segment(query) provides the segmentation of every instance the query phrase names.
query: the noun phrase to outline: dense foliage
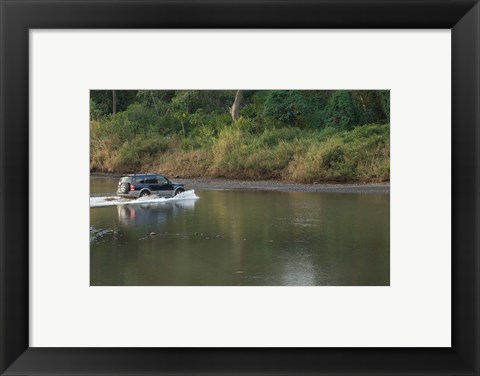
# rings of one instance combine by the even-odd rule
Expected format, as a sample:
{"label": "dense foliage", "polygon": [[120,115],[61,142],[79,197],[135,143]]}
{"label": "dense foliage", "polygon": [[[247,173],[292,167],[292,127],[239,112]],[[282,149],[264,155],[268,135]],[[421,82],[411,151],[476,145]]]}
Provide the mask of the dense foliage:
{"label": "dense foliage", "polygon": [[302,91],[296,90],[242,91],[237,121],[233,120],[231,113],[236,90],[174,90],[143,91],[92,91],[90,103],[91,131],[91,170],[109,172],[154,171],[176,176],[200,176],[259,179],[275,178],[303,182],[340,181],[389,181],[389,91]]}

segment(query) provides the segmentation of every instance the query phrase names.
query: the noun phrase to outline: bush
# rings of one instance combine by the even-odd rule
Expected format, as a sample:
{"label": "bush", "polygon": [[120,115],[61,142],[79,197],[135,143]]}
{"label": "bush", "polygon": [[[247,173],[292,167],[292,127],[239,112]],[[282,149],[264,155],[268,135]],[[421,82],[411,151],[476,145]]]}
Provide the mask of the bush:
{"label": "bush", "polygon": [[97,103],[92,99],[90,99],[90,120],[99,120],[103,118],[104,117],[104,113],[103,111]]}
{"label": "bush", "polygon": [[282,128],[278,129],[265,130],[262,134],[259,135],[257,142],[263,145],[268,147],[276,145],[282,142],[290,142],[300,137],[302,133],[298,128]]}
{"label": "bush", "polygon": [[328,102],[323,113],[323,122],[326,127],[331,127],[346,130],[350,130],[357,124],[358,118],[358,110],[354,103],[351,94],[347,91],[336,91],[332,96]]}
{"label": "bush", "polygon": [[303,97],[299,91],[289,91],[283,90],[281,91],[271,91],[265,102],[264,113],[267,116],[272,117],[288,125],[292,125],[302,117],[307,112],[308,106],[307,102]]}
{"label": "bush", "polygon": [[390,156],[389,147],[389,125],[369,125],[364,127],[359,127],[352,131],[338,133],[328,138],[321,138],[309,143],[307,150],[302,153],[297,153],[285,171],[283,177],[294,181],[311,183],[325,181],[388,181]]}
{"label": "bush", "polygon": [[124,171],[124,169],[135,169],[140,168],[143,164],[150,163],[152,159],[167,151],[169,147],[169,141],[167,138],[160,136],[153,137],[153,136],[139,136],[123,143],[116,153],[116,157],[113,163],[113,169],[117,171]]}

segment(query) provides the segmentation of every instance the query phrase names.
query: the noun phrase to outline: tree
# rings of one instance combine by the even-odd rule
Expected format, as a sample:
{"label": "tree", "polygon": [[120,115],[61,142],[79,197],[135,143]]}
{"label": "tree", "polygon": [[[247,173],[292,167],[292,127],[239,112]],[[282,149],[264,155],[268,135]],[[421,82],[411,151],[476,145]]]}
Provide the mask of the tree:
{"label": "tree", "polygon": [[326,125],[343,130],[349,130],[358,125],[358,110],[353,100],[351,91],[339,90],[332,95],[325,109],[324,114]]}
{"label": "tree", "polygon": [[[90,96],[91,100],[95,103],[96,113],[96,118],[102,118],[110,115],[113,113],[118,113],[126,110],[128,106],[136,101],[136,90],[90,90]],[[115,107],[114,104],[114,98],[115,100]]]}
{"label": "tree", "polygon": [[112,112],[115,116],[116,113],[117,101],[117,94],[116,90],[112,90]]}
{"label": "tree", "polygon": [[243,96],[243,90],[237,90],[235,97],[234,104],[233,102],[231,109],[230,107],[230,112],[233,120],[236,122],[239,116],[239,110],[240,106]]}
{"label": "tree", "polygon": [[308,112],[312,110],[308,105],[308,103],[300,91],[292,90],[273,90],[275,91],[270,91],[264,105],[264,111],[265,115],[276,119],[285,124],[294,125]]}

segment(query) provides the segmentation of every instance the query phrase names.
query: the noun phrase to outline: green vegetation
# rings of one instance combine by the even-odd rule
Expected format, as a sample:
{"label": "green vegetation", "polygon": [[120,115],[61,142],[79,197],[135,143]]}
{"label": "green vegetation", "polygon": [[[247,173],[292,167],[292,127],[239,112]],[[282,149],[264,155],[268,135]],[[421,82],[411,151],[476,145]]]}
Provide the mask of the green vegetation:
{"label": "green vegetation", "polygon": [[299,182],[377,182],[389,180],[390,156],[389,91],[313,91],[281,90],[266,91],[201,90],[162,91],[92,91],[90,103],[91,171],[126,173],[136,171],[160,172],[171,176],[194,177],[218,177],[252,179],[280,179]]}

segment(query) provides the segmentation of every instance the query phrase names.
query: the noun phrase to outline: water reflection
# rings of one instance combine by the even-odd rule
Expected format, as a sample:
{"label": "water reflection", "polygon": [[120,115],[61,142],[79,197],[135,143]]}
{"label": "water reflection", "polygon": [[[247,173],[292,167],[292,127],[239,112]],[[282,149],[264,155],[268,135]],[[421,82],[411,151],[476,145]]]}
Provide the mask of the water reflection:
{"label": "water reflection", "polygon": [[185,200],[181,201],[167,202],[149,204],[135,205],[123,205],[117,206],[118,221],[122,226],[129,227],[129,226],[136,227],[148,227],[152,225],[157,225],[164,224],[175,215],[182,211],[194,210],[195,206],[196,200]]}
{"label": "water reflection", "polygon": [[309,257],[302,257],[294,260],[292,259],[286,260],[286,261],[282,275],[282,285],[295,286],[303,286],[308,285],[312,286],[322,284],[317,281],[317,274],[320,274],[321,270],[319,270],[318,265],[314,265],[313,260]]}

